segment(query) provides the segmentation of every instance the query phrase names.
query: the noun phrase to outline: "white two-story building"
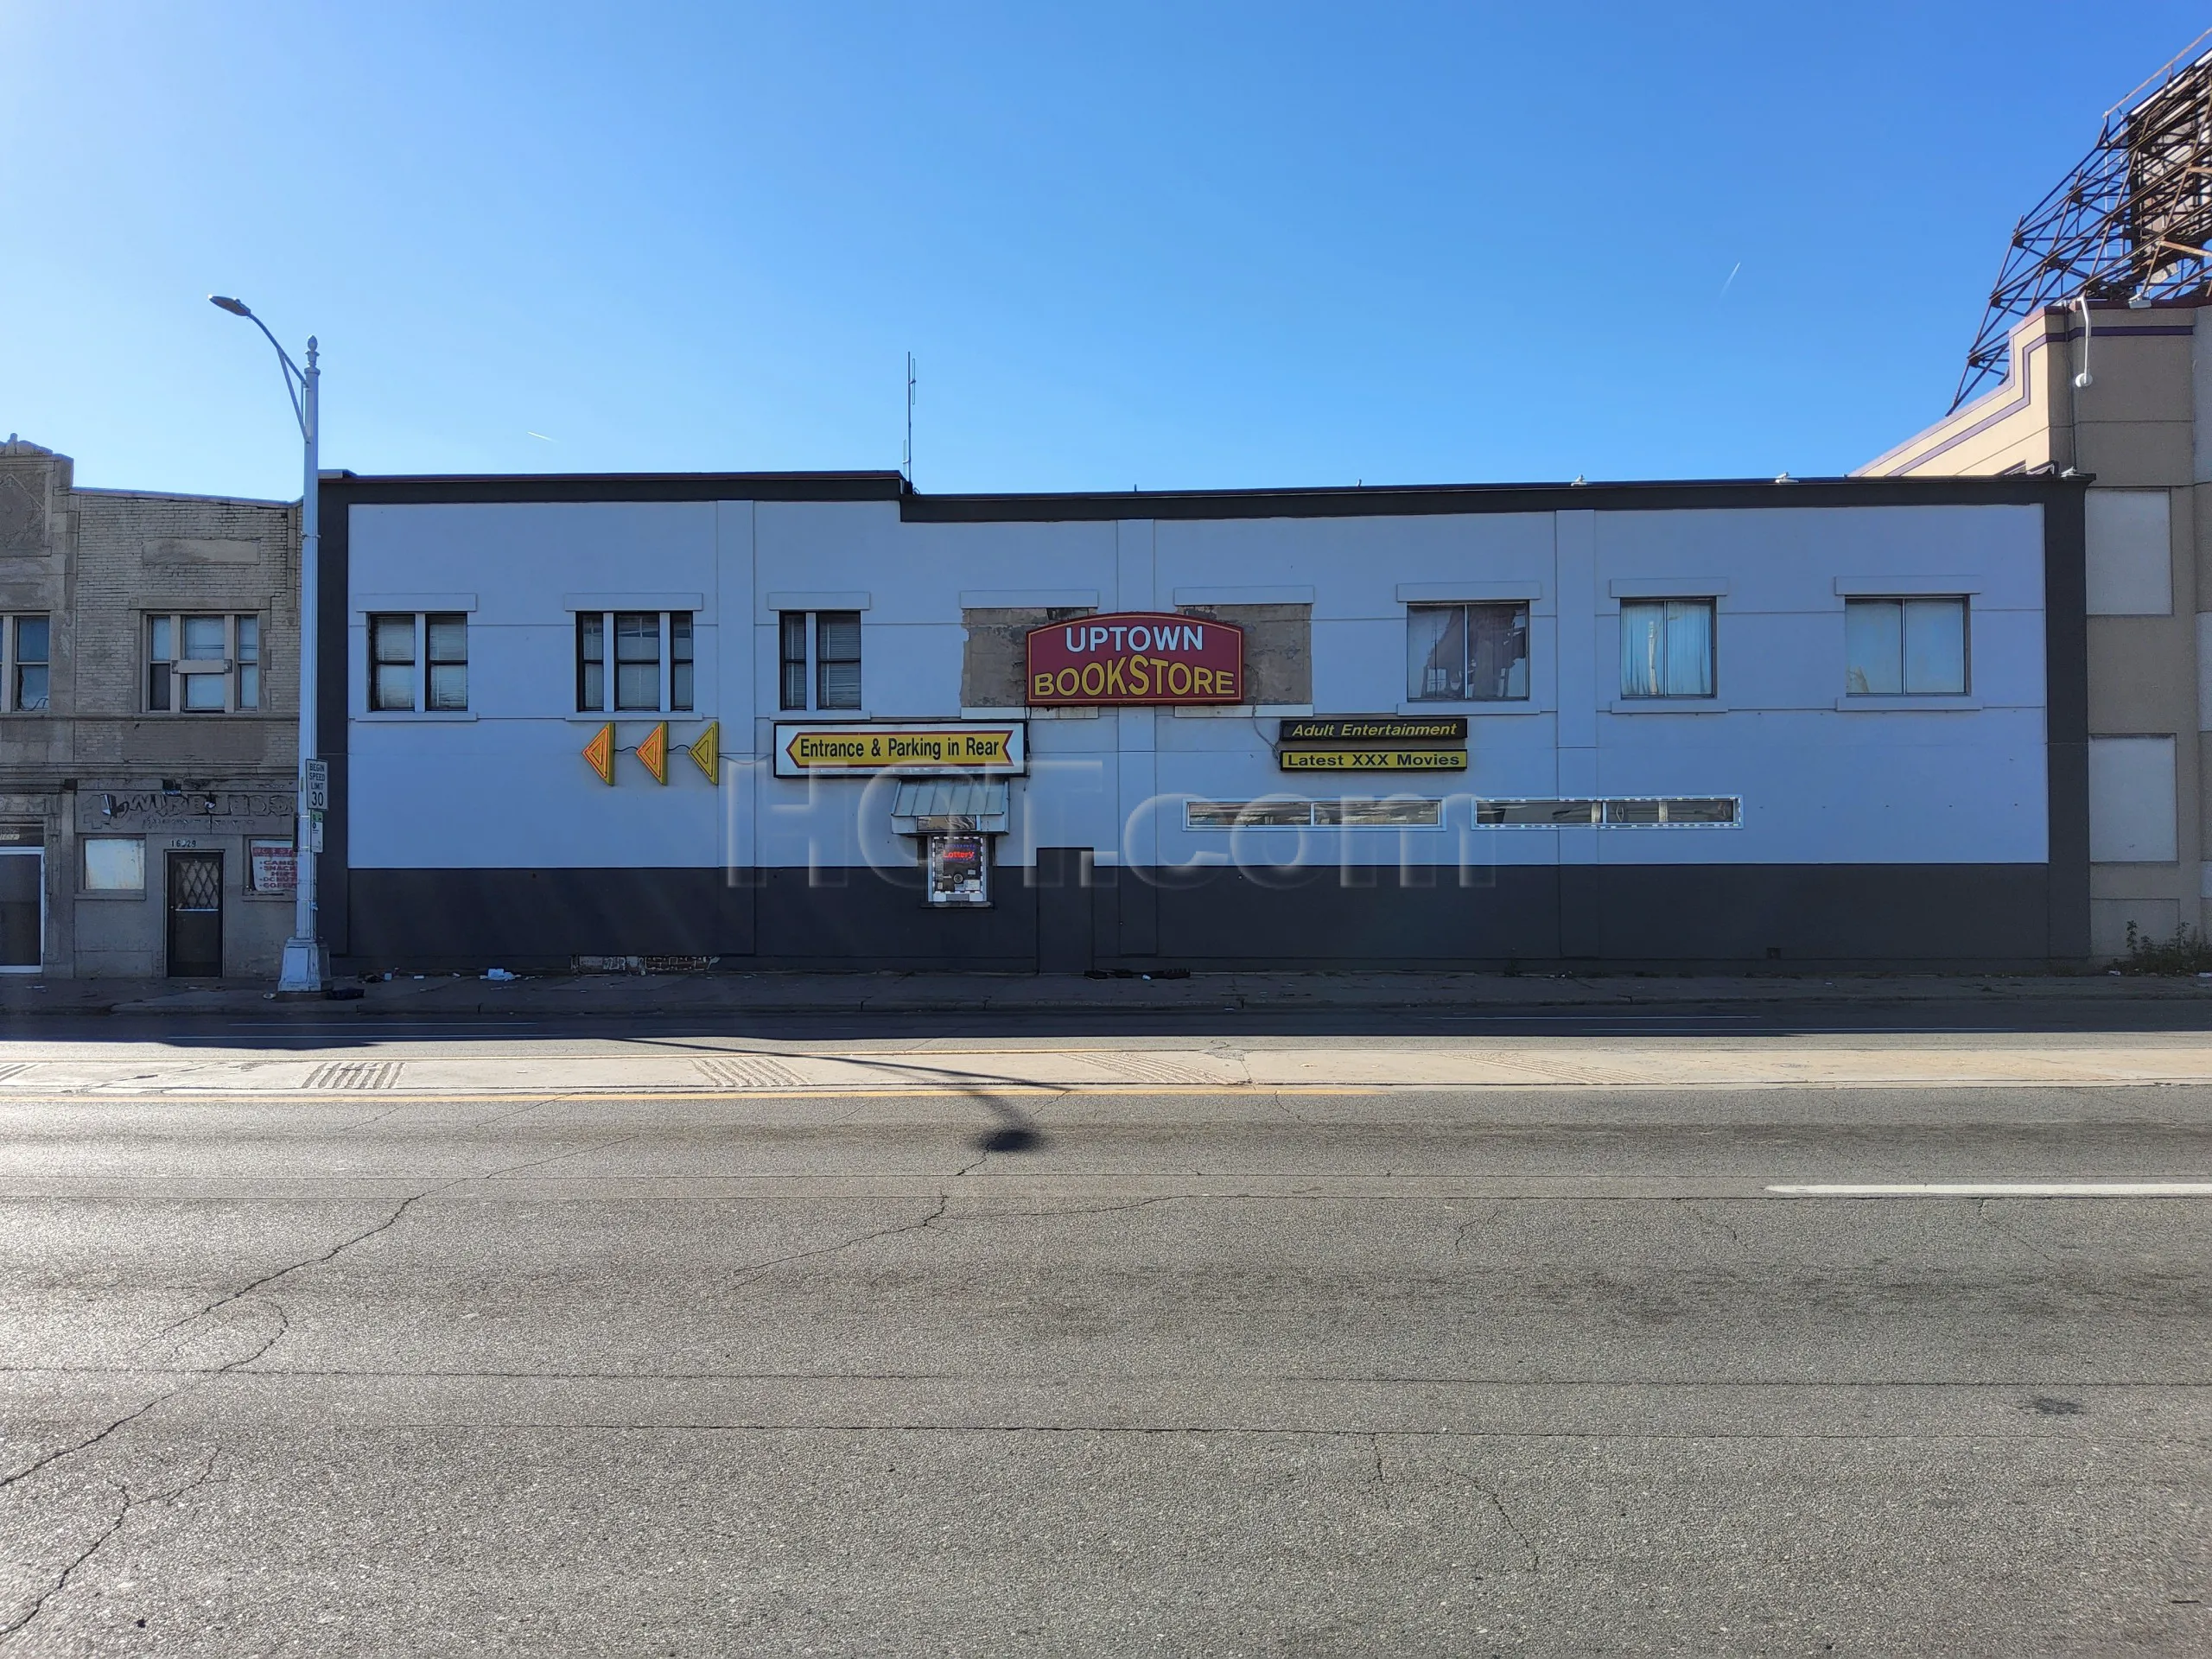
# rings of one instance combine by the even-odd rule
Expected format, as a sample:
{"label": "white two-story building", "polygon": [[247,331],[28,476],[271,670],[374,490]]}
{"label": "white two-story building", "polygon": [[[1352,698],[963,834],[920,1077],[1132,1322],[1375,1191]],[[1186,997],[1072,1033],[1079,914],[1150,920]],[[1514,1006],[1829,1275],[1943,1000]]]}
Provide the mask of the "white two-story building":
{"label": "white two-story building", "polygon": [[359,969],[564,968],[584,957],[712,957],[726,967],[1096,969],[2047,965],[2088,956],[2082,486],[2054,477],[965,497],[915,494],[894,474],[328,478],[323,484],[322,741],[333,775],[319,901],[334,957]]}

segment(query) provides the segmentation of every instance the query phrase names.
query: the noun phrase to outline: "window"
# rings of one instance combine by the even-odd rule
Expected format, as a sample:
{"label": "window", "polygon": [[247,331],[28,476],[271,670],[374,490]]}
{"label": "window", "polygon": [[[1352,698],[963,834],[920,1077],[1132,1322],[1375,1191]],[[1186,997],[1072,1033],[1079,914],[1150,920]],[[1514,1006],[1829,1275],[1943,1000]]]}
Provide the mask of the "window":
{"label": "window", "polygon": [[576,706],[579,712],[602,711],[606,707],[605,685],[606,651],[605,617],[601,613],[579,613],[576,620],[577,649],[577,674]]}
{"label": "window", "polygon": [[862,707],[861,671],[861,613],[857,611],[788,612],[779,613],[779,703],[784,709],[858,710]]}
{"label": "window", "polygon": [[639,712],[688,712],[694,707],[695,620],[692,612],[576,613],[576,709],[579,713]]}
{"label": "window", "polygon": [[671,689],[668,706],[671,710],[688,712],[694,708],[694,649],[693,615],[689,613],[671,613],[669,618],[670,664]]}
{"label": "window", "polygon": [[785,709],[804,709],[808,708],[808,613],[801,612],[782,613],[779,619],[780,707]]}
{"label": "window", "polygon": [[425,616],[429,710],[445,712],[466,711],[467,705],[467,641],[466,616],[460,613],[435,613]]}
{"label": "window", "polygon": [[1681,827],[1737,827],[1740,822],[1740,801],[1734,798],[1627,798],[1609,799],[1478,800],[1474,805],[1477,826],[1511,828],[1549,828],[1570,826],[1594,826],[1601,828]]}
{"label": "window", "polygon": [[151,712],[218,713],[251,711],[261,708],[258,616],[252,614],[156,614],[148,619],[146,708]]}
{"label": "window", "polygon": [[50,620],[45,615],[17,615],[0,618],[0,708],[13,712],[45,712],[49,707]]}
{"label": "window", "polygon": [[613,617],[615,644],[615,708],[619,710],[658,710],[661,706],[661,639],[659,613],[616,613]]}
{"label": "window", "polygon": [[145,887],[144,840],[137,837],[87,836],[82,842],[83,890],[89,893],[143,893]]}
{"label": "window", "polygon": [[[368,706],[372,712],[462,712],[467,709],[467,630],[465,613],[373,613],[368,618],[370,635]],[[428,701],[417,704],[417,662],[425,667]]]}
{"label": "window", "polygon": [[1529,607],[1525,602],[1409,607],[1408,610],[1408,696],[1410,701],[1516,701],[1528,698]]}
{"label": "window", "polygon": [[412,613],[372,615],[370,619],[370,671],[369,708],[373,711],[412,711],[415,706],[415,619]]}
{"label": "window", "polygon": [[1715,607],[1713,600],[1706,599],[1624,601],[1621,605],[1621,695],[1624,698],[1711,697],[1715,694]]}
{"label": "window", "polygon": [[1847,694],[1853,696],[1960,696],[1967,692],[1968,660],[1967,602],[1964,597],[1849,599],[1846,601]]}
{"label": "window", "polygon": [[1358,827],[1440,827],[1441,821],[1441,803],[1436,800],[1352,798],[1317,802],[1280,799],[1240,802],[1187,800],[1185,804],[1185,827],[1189,830],[1295,827],[1354,828]]}

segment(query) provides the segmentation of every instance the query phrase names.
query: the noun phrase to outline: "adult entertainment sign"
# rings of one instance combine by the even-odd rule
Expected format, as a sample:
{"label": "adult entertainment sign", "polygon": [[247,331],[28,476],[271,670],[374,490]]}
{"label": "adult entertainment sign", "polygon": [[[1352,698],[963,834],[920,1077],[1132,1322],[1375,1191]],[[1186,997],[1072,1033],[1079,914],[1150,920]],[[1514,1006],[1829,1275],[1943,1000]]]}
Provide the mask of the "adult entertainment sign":
{"label": "adult entertainment sign", "polygon": [[1092,615],[1034,629],[1027,635],[1027,702],[1034,706],[1234,704],[1244,702],[1243,631],[1236,626],[1186,615],[1141,613]]}
{"label": "adult entertainment sign", "polygon": [[1279,741],[1283,744],[1356,744],[1465,743],[1469,733],[1466,716],[1415,716],[1369,715],[1283,719],[1279,727]]}
{"label": "adult entertainment sign", "polygon": [[774,729],[774,771],[779,777],[960,774],[971,777],[1018,775],[1026,768],[1026,726],[1018,721],[992,724],[946,721],[903,725],[865,723],[836,725],[810,722],[779,723]]}
{"label": "adult entertainment sign", "polygon": [[1279,725],[1277,754],[1279,769],[1291,772],[1463,772],[1468,768],[1466,717],[1368,715],[1286,719]]}

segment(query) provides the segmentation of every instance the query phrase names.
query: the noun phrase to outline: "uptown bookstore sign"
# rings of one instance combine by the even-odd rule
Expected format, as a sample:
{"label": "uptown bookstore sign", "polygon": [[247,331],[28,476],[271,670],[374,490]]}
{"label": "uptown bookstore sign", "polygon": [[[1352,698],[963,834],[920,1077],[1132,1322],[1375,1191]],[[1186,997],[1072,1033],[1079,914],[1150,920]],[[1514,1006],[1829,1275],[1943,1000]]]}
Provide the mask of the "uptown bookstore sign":
{"label": "uptown bookstore sign", "polygon": [[1027,634],[1027,702],[1033,706],[1234,704],[1244,702],[1242,629],[1233,625],[1180,614],[1126,613],[1088,616],[1033,629]]}

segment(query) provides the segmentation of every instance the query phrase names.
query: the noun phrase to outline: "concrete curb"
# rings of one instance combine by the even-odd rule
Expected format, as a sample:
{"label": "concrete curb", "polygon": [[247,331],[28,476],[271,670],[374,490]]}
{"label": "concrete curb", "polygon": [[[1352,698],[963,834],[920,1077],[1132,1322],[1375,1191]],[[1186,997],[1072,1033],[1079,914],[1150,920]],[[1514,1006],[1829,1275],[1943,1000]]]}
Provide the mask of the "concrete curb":
{"label": "concrete curb", "polygon": [[869,976],[717,975],[705,976],[531,978],[501,982],[451,976],[373,982],[356,1000],[276,1000],[258,982],[169,990],[163,981],[54,982],[0,988],[0,1016],[125,1015],[264,1016],[306,1020],[567,1014],[814,1014],[1375,1011],[1440,1009],[1492,1012],[1840,1003],[2164,1002],[2212,998],[2212,980],[2112,976],[2021,976],[1544,978],[1494,976],[1345,976],[1222,974],[1162,980],[906,975]]}

